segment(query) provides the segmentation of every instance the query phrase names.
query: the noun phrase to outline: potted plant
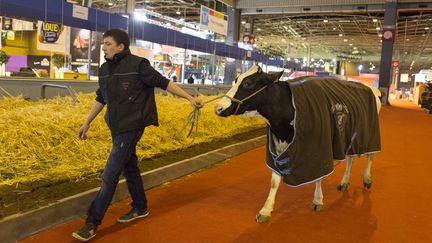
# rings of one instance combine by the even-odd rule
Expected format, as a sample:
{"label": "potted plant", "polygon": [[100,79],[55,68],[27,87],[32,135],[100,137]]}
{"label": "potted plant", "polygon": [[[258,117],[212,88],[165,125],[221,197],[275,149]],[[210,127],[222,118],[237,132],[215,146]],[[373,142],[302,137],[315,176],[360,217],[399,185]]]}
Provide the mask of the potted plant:
{"label": "potted plant", "polygon": [[64,67],[65,61],[65,56],[61,54],[53,54],[51,58],[51,61],[54,66],[54,78],[58,79],[59,78],[63,78],[63,73],[59,71],[59,69]]}
{"label": "potted plant", "polygon": [[0,75],[3,76],[5,75],[5,65],[8,61],[9,60],[9,56],[2,50],[0,50]]}
{"label": "potted plant", "polygon": [[60,68],[64,66],[65,62],[65,56],[61,54],[53,54],[51,58],[51,60],[54,66],[57,66],[55,67]]}

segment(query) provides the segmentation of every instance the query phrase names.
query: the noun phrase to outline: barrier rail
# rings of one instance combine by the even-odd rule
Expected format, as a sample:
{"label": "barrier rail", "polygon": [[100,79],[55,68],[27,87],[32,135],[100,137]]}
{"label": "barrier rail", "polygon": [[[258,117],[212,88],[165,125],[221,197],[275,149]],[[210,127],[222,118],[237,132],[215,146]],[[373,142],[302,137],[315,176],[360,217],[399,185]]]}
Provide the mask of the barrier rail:
{"label": "barrier rail", "polygon": [[55,88],[59,88],[68,90],[69,93],[73,99],[73,101],[75,104],[78,100],[76,94],[76,93],[71,87],[67,85],[55,84],[43,83],[41,86],[41,98],[44,99],[45,99],[46,88],[49,87]]}

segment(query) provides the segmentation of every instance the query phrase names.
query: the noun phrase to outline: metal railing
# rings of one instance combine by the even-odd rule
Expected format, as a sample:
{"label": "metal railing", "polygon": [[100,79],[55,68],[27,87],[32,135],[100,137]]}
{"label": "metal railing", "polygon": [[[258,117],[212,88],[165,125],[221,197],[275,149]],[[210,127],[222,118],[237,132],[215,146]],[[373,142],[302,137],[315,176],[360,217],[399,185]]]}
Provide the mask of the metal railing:
{"label": "metal railing", "polygon": [[9,97],[13,97],[12,96],[10,93],[0,86],[0,95]]}
{"label": "metal railing", "polygon": [[44,99],[45,99],[46,89],[48,87],[55,88],[66,89],[69,93],[72,98],[74,103],[76,103],[78,100],[76,94],[76,93],[70,86],[66,85],[57,84],[43,83],[41,86],[41,98]]}

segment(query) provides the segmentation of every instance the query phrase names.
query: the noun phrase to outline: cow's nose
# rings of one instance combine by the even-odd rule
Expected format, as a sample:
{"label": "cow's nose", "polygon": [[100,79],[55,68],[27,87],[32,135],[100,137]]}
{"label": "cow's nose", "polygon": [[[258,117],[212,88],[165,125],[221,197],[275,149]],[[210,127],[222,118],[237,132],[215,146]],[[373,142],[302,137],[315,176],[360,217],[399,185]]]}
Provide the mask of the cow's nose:
{"label": "cow's nose", "polygon": [[223,107],[220,105],[216,105],[215,108],[215,112],[216,114],[220,114],[223,110]]}

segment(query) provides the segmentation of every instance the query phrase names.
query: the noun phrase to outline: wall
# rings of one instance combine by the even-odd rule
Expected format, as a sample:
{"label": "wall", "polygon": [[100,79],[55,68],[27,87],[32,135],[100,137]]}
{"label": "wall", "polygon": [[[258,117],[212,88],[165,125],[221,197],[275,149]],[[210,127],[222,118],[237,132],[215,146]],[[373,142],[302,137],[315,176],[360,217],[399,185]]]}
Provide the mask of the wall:
{"label": "wall", "polygon": [[345,70],[344,73],[345,76],[358,76],[359,74],[358,68],[356,63],[346,61],[342,61],[341,64],[341,69],[343,68]]}
{"label": "wall", "polygon": [[15,31],[15,39],[13,40],[6,40],[6,45],[2,47],[2,50],[6,52],[9,55],[16,55],[25,56],[29,54],[28,48],[29,38],[29,31]]}

